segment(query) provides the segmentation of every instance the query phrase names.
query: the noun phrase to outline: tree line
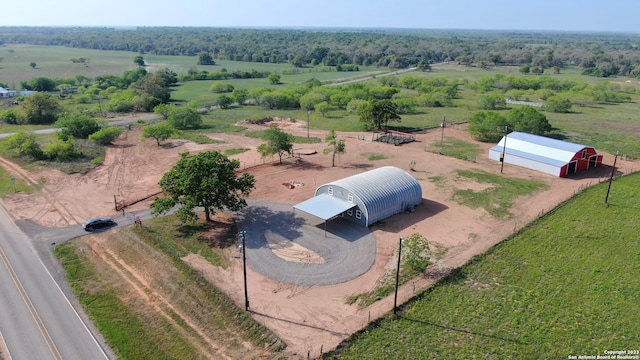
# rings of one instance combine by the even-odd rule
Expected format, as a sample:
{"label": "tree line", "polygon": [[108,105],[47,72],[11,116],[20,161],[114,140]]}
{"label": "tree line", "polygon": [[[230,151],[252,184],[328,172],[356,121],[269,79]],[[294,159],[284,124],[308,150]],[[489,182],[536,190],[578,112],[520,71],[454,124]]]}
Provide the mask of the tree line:
{"label": "tree line", "polygon": [[586,75],[606,77],[613,76],[640,76],[640,49],[637,35],[607,33],[609,34],[494,31],[371,29],[342,29],[310,30],[144,27],[132,29],[94,28],[0,27],[0,43],[21,43],[43,45],[54,45],[92,49],[129,51],[142,54],[198,56],[198,63],[204,58],[212,62],[216,59],[263,63],[289,63],[296,67],[322,65],[331,66],[356,65],[401,68],[439,62],[456,62],[467,66],[486,67],[500,65],[527,66],[541,73],[546,69],[580,66]]}

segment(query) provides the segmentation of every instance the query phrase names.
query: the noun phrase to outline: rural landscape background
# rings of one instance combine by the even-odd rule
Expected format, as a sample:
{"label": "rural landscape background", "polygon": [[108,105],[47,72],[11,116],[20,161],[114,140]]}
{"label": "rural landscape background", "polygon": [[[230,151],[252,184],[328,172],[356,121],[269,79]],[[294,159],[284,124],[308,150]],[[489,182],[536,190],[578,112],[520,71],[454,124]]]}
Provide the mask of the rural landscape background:
{"label": "rural landscape background", "polygon": [[[24,97],[0,99],[0,134],[24,133],[97,120],[101,129],[114,127],[120,135],[103,143],[87,138],[62,139],[54,134],[31,135],[44,152],[40,160],[9,138],[1,140],[0,192],[7,203],[17,202],[16,194],[35,197],[48,186],[42,173],[55,172],[68,178],[90,176],[108,165],[110,154],[134,143],[129,134],[137,134],[136,146],[143,146],[142,128],[176,120],[181,109],[193,109],[199,120],[168,137],[145,145],[163,154],[176,144],[188,143],[191,149],[217,148],[255,174],[277,167],[277,158],[261,158],[255,150],[266,134],[258,125],[265,119],[288,124],[296,148],[323,150],[329,130],[348,140],[345,154],[337,159],[337,167],[372,166],[389,162],[411,171],[446,204],[476,211],[473,219],[500,224],[501,243],[473,257],[461,267],[437,273],[438,256],[431,254],[426,270],[404,273],[405,291],[415,279],[435,278],[428,286],[412,290],[397,315],[386,310],[334,347],[308,349],[313,358],[564,358],[581,355],[603,355],[610,350],[637,350],[640,346],[640,279],[640,248],[637,237],[640,131],[637,115],[640,84],[640,37],[632,34],[606,33],[386,29],[352,31],[348,29],[314,30],[179,28],[150,27],[137,29],[0,27],[0,86],[9,89],[30,89],[49,94],[59,106],[55,121],[32,123]],[[68,286],[118,358],[155,358],[160,352],[168,358],[304,358],[308,356],[240,308],[234,296],[219,289],[182,258],[198,253],[223,272],[232,267],[235,228],[231,217],[217,217],[215,226],[182,226],[172,215],[145,221],[144,229],[130,226],[57,245],[54,250],[64,268]],[[570,187],[582,179],[559,179],[512,170],[505,182],[487,160],[487,146],[503,133],[485,119],[509,119],[520,106],[504,99],[530,104],[551,124],[546,136],[587,144],[607,154],[602,172],[589,174],[588,186]],[[186,319],[207,316],[202,324],[181,324],[150,311],[139,313],[136,304],[124,298],[126,284],[116,282],[112,262],[162,267],[166,289],[188,294],[175,299]],[[373,152],[363,151],[362,139],[373,139],[375,126],[363,120],[361,109],[365,101],[392,100],[401,119],[383,124],[388,128],[418,134],[424,141],[407,147],[382,144]],[[523,209],[545,201],[542,195],[564,185],[558,208],[540,210],[539,218],[529,223]],[[390,300],[389,283],[373,283],[371,294],[352,294],[379,304]],[[372,231],[394,238],[412,231],[393,227],[394,218]],[[165,101],[150,93],[153,74],[163,75]],[[88,256],[100,244],[110,260],[103,264]],[[75,225],[84,216],[99,216],[86,209],[86,213],[68,216],[64,225]],[[443,241],[427,231],[421,234],[435,251]],[[608,203],[604,202],[607,174],[615,174]],[[142,198],[132,191],[123,196],[124,204]],[[284,158],[291,171],[308,171],[296,168],[295,159]],[[45,215],[40,225],[63,226]],[[453,168],[447,177],[435,172],[439,166]],[[122,256],[125,247],[131,258],[118,260],[112,251]],[[171,106],[167,113],[161,111],[163,102]],[[477,233],[465,234],[472,244]],[[456,189],[463,181],[471,189]],[[620,170],[612,169],[615,155]],[[477,141],[481,134],[492,141]],[[355,301],[351,306],[372,306]],[[310,156],[309,163],[324,162]],[[121,119],[135,120],[118,126]]]}

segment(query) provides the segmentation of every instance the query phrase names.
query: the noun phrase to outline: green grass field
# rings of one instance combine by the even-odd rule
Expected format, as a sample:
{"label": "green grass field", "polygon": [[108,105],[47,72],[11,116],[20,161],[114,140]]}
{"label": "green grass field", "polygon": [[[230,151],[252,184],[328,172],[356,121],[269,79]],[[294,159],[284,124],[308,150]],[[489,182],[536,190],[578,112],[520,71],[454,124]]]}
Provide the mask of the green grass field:
{"label": "green grass field", "polygon": [[437,358],[454,359],[565,359],[572,355],[604,355],[605,350],[637,349],[640,342],[640,247],[639,230],[640,206],[639,200],[640,174],[636,173],[614,180],[608,205],[604,204],[607,183],[589,188],[484,254],[480,255],[432,288],[421,293],[403,307],[398,317],[388,315],[352,337],[326,358],[347,359],[408,359]]}
{"label": "green grass field", "polygon": [[[144,300],[141,305],[137,296],[130,296],[133,286],[119,277],[123,273],[92,257],[90,248],[80,240],[73,240],[56,247],[54,251],[66,271],[67,280],[84,309],[118,357],[122,359],[200,359],[212,345],[206,339],[213,339],[215,344],[224,348],[224,352],[248,355],[245,344],[251,344],[265,352],[277,352],[281,343],[274,334],[238,307],[222,292],[206,280],[202,274],[189,266],[180,257],[190,252],[201,254],[214,265],[225,266],[224,260],[209,247],[205,239],[200,237],[206,224],[182,225],[172,215],[145,222],[145,228],[130,226],[105,235],[109,248],[114,249],[122,261],[131,264],[134,269],[138,265],[171,270],[149,274],[148,285],[172,303],[170,308],[160,301],[151,306],[152,302]],[[224,246],[233,246],[235,242],[235,231]],[[189,325],[179,314],[186,315],[193,324]],[[168,313],[167,317],[160,315],[161,311]],[[193,325],[199,329],[196,334]]]}
{"label": "green grass field", "polygon": [[[561,69],[560,74],[544,74],[557,79],[573,81],[594,86],[600,84],[633,87],[639,94],[631,94],[632,101],[618,104],[600,104],[590,107],[573,107],[572,112],[567,114],[544,112],[554,128],[553,132],[573,142],[583,143],[613,154],[617,153],[632,158],[640,158],[640,124],[637,120],[637,104],[640,99],[640,83],[635,79],[621,77],[608,79],[582,76],[578,67]],[[119,74],[136,67],[132,60],[138,53],[92,50],[47,46],[19,45],[6,44],[0,48],[0,56],[4,58],[0,65],[0,81],[18,89],[20,81],[42,76],[57,78],[74,76],[80,74],[91,77],[103,74]],[[477,110],[480,95],[463,84],[500,74],[507,76],[521,76],[517,67],[500,67],[481,69],[454,64],[435,65],[429,73],[411,72],[402,74],[397,77],[416,76],[439,77],[460,83],[460,97],[453,101],[453,106],[438,108],[418,107],[414,113],[402,115],[401,123],[390,123],[401,130],[437,126],[445,115],[449,123],[466,122]],[[294,69],[290,64],[278,64],[220,61],[215,66],[196,66],[196,57],[180,56],[160,56],[144,54],[150,70],[167,67],[182,75],[194,67],[200,70],[218,71],[225,67],[228,71],[265,70],[282,74],[282,85],[272,85],[265,79],[249,79],[223,80],[238,88],[252,89],[258,87],[283,88],[297,86],[312,78],[327,82],[388,72],[386,68],[364,67],[358,72],[323,72],[313,68],[301,69],[297,74],[289,75],[283,74]],[[305,120],[307,112],[295,109],[285,110],[267,110],[254,106],[246,106],[241,108],[211,112],[207,117],[215,122],[221,121],[227,125],[221,128],[214,126],[206,129],[216,131],[236,131],[230,122],[258,116],[275,116]],[[311,115],[311,129],[346,131],[363,131],[357,115],[339,109],[323,116],[315,111]],[[208,91],[213,81],[192,81],[180,84],[172,89],[172,100],[178,104],[194,101],[203,106],[213,105],[219,96]],[[68,59],[82,57],[89,58],[88,64],[74,64]],[[0,132],[12,132],[14,128],[2,126]],[[36,70],[28,66],[31,61],[38,63]],[[374,78],[368,83],[379,84],[379,80]],[[88,106],[97,106],[93,102]]]}

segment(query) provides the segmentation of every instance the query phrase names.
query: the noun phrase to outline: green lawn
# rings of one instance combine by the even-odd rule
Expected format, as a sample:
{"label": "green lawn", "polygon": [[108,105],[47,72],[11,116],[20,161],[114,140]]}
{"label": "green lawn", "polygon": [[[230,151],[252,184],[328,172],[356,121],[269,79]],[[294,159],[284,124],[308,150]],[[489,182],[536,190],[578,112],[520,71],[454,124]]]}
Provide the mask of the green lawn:
{"label": "green lawn", "polygon": [[434,287],[419,294],[403,308],[399,316],[388,315],[352,337],[327,358],[352,359],[415,359],[419,358],[472,359],[565,359],[570,355],[604,355],[605,350],[637,349],[640,342],[640,247],[639,230],[640,206],[639,201],[640,173],[614,180],[608,205],[604,204],[607,183],[589,188],[483,255],[478,256]]}

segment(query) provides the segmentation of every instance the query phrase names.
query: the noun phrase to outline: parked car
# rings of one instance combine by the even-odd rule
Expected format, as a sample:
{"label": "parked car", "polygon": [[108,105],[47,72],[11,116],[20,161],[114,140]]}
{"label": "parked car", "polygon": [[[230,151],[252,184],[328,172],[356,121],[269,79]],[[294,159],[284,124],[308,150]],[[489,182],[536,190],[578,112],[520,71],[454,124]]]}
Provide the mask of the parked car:
{"label": "parked car", "polygon": [[85,221],[82,225],[85,231],[92,231],[96,229],[100,229],[111,226],[116,225],[116,223],[112,218],[108,217],[103,217],[101,218],[95,218]]}

